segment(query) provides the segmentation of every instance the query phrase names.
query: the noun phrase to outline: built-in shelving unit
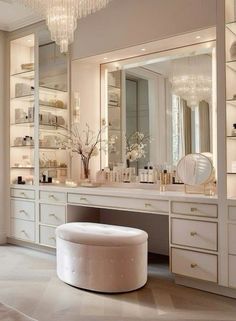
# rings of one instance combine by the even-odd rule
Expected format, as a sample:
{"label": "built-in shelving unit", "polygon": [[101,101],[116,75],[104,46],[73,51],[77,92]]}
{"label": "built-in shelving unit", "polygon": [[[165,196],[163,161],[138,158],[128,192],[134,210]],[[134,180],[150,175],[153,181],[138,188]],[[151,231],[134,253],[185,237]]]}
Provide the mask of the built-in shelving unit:
{"label": "built-in shelving unit", "polygon": [[109,145],[108,149],[109,159],[109,166],[112,168],[114,164],[121,163],[122,161],[122,132],[121,123],[122,125],[121,119],[122,115],[121,110],[121,99],[122,101],[121,92],[122,75],[121,71],[113,71],[108,73],[108,91],[107,89],[108,95],[107,99],[108,115],[108,137],[110,137]]}
{"label": "built-in shelving unit", "polygon": [[233,198],[236,197],[236,133],[236,129],[234,129],[234,124],[236,124],[236,25],[235,4],[234,0],[225,0],[226,8],[226,23],[225,32],[226,50],[225,54],[226,58],[226,116],[227,122],[226,126],[227,130],[226,136],[227,144],[227,193],[229,198]]}
{"label": "built-in shelving unit", "polygon": [[70,156],[68,151],[65,147],[65,136],[66,132],[69,127],[70,113],[68,93],[69,89],[68,80],[68,56],[61,54],[57,46],[49,40],[50,38],[45,37],[45,32],[41,34],[39,33],[29,35],[10,41],[10,98],[9,102],[10,106],[10,184],[18,184],[22,182],[25,185],[37,185],[49,177],[63,183],[69,175],[70,171]]}
{"label": "built-in shelving unit", "polygon": [[28,184],[35,184],[35,155],[33,147],[35,139],[35,71],[35,36],[33,34],[11,41],[10,46],[10,147],[10,181],[13,185],[21,180]]}

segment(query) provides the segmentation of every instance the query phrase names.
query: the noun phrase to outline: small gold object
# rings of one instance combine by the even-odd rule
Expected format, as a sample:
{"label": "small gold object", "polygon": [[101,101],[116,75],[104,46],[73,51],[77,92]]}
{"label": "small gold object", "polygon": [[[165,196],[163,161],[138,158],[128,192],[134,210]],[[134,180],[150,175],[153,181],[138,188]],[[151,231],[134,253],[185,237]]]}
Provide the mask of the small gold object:
{"label": "small gold object", "polygon": [[193,264],[193,262],[190,266],[192,267],[190,268],[195,268],[199,265],[196,264]]}

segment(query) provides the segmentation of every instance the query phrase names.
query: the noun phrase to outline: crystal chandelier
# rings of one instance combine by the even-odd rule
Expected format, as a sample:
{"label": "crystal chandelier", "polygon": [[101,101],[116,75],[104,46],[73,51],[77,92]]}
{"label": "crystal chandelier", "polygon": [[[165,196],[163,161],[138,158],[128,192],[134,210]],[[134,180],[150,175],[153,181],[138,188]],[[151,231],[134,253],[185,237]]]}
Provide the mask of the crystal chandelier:
{"label": "crystal chandelier", "polygon": [[57,43],[60,47],[60,51],[63,53],[68,51],[68,47],[74,40],[74,32],[77,27],[77,20],[88,15],[93,13],[105,7],[111,0],[19,0],[16,2],[20,3],[19,2],[25,6],[30,8],[47,20],[46,21],[48,27],[51,33],[51,39]]}
{"label": "crystal chandelier", "polygon": [[201,101],[205,101],[210,102],[212,93],[212,87],[211,66],[210,57],[204,55],[199,56],[190,57],[177,60],[173,61],[172,65],[173,69],[173,73],[171,81],[172,85],[172,90],[175,95],[179,96],[183,99],[187,101],[187,105],[192,108],[197,107]]}

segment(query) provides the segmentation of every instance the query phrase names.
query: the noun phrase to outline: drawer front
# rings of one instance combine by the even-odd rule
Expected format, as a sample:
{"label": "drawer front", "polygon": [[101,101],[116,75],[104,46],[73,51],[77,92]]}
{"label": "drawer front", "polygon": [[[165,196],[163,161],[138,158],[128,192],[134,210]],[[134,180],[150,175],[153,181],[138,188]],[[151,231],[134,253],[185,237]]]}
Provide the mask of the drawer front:
{"label": "drawer front", "polygon": [[213,282],[217,282],[217,255],[213,255],[209,254],[196,252],[185,250],[174,248],[172,248],[172,272],[176,274],[185,276]]}
{"label": "drawer front", "polygon": [[233,220],[234,221],[235,220],[236,222],[236,207],[234,206],[229,206],[228,208],[229,220]]}
{"label": "drawer front", "polygon": [[173,214],[179,214],[196,216],[209,217],[217,217],[217,205],[211,204],[206,204],[182,202],[172,202],[171,208]]}
{"label": "drawer front", "polygon": [[53,247],[56,247],[56,237],[55,232],[56,228],[52,227],[44,226],[40,226],[39,233],[40,244]]}
{"label": "drawer front", "polygon": [[14,218],[22,219],[32,221],[36,220],[35,219],[35,204],[32,202],[20,200],[14,200],[11,200],[11,217]]}
{"label": "drawer front", "polygon": [[68,202],[73,204],[77,204],[89,206],[95,206],[104,207],[119,208],[133,210],[161,213],[169,213],[169,206],[168,201],[151,200],[147,200],[137,199],[131,200],[130,198],[120,197],[104,196],[86,195],[82,195],[70,193],[68,195]]}
{"label": "drawer front", "polygon": [[54,203],[66,203],[67,201],[67,197],[66,193],[58,192],[52,192],[44,191],[40,191],[40,200],[43,201]]}
{"label": "drawer front", "polygon": [[27,199],[33,199],[31,200],[35,199],[35,191],[31,190],[17,189],[12,188],[11,191],[11,197]]}
{"label": "drawer front", "polygon": [[233,288],[236,288],[236,256],[234,256],[230,255],[229,258],[229,286]]}
{"label": "drawer front", "polygon": [[27,241],[34,242],[35,240],[35,223],[31,221],[27,221],[19,219],[12,218],[11,221],[11,236],[13,237]]}
{"label": "drawer front", "polygon": [[65,223],[66,221],[66,207],[61,205],[44,204],[40,204],[40,222],[44,224],[53,225],[58,226]]}
{"label": "drawer front", "polygon": [[217,250],[217,223],[189,220],[173,218],[171,220],[171,230],[172,244],[180,245],[215,251]]}
{"label": "drawer front", "polygon": [[229,227],[229,234],[228,232],[229,241],[228,239],[229,243],[229,254],[231,254],[236,255],[236,223],[235,225],[233,224],[229,224],[228,229]]}

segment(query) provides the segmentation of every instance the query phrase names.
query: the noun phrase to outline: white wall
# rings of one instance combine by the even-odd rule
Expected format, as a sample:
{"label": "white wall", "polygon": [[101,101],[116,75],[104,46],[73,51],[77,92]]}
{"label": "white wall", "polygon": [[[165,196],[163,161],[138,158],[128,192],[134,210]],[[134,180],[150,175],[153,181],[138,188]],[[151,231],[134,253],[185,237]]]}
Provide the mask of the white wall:
{"label": "white wall", "polygon": [[112,0],[108,7],[84,19],[80,20],[78,28],[76,32],[72,53],[72,58],[75,59],[94,55],[140,44],[161,39],[195,30],[207,28],[216,24],[216,0]]}
{"label": "white wall", "polygon": [[5,194],[6,187],[4,186],[5,178],[4,174],[5,172],[4,168],[5,162],[5,154],[6,150],[4,145],[5,137],[5,127],[4,123],[5,111],[5,100],[4,102],[5,97],[6,85],[5,68],[6,62],[5,58],[6,42],[6,36],[4,32],[0,30],[0,244],[5,242],[5,218],[4,220],[5,212],[5,206],[4,208],[5,200]]}

